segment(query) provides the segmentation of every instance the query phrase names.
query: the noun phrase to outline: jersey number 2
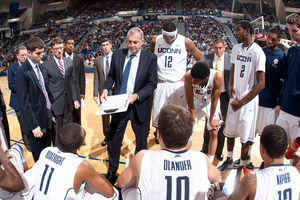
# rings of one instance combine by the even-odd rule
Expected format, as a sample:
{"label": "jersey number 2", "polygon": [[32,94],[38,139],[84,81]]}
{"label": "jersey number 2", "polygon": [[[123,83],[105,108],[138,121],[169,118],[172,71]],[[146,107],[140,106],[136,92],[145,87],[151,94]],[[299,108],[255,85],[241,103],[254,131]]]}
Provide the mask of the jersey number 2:
{"label": "jersey number 2", "polygon": [[[184,181],[184,187],[183,185],[184,191],[184,200],[189,200],[189,177],[185,176],[181,176],[183,177],[177,177],[176,182],[176,200],[181,200],[182,194],[181,196],[182,188],[182,181]],[[167,196],[166,200],[171,200],[172,194],[172,176],[165,176],[165,178],[167,181]]]}
{"label": "jersey number 2", "polygon": [[[52,175],[54,171],[54,168],[51,167],[50,171],[46,184],[44,192],[45,196],[46,195],[48,191],[49,185]],[[45,177],[46,174],[49,167],[49,165],[45,164],[45,167],[42,177],[39,190],[42,191],[44,181]]]}
{"label": "jersey number 2", "polygon": [[165,56],[165,68],[171,68],[172,66],[172,56]]}
{"label": "jersey number 2", "polygon": [[242,65],[242,68],[240,73],[240,77],[244,77],[245,67],[245,65]]}

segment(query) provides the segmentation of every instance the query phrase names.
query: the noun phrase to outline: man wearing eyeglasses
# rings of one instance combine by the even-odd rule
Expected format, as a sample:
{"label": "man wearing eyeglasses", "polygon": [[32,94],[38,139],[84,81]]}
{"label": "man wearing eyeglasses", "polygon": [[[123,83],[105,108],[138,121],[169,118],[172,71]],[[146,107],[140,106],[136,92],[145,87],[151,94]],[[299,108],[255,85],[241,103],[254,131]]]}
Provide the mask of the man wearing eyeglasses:
{"label": "man wearing eyeglasses", "polygon": [[157,127],[158,116],[161,109],[165,104],[173,104],[181,106],[186,108],[186,99],[184,87],[184,77],[186,72],[187,60],[187,51],[192,54],[196,61],[204,61],[203,55],[201,53],[195,46],[193,42],[189,39],[177,33],[176,23],[171,22],[167,22],[163,24],[162,35],[157,36],[156,40],[152,40],[150,46],[150,51],[157,55],[158,77],[158,82],[156,91],[154,92],[153,109],[152,126]]}
{"label": "man wearing eyeglasses", "polygon": [[[66,58],[62,56],[63,52],[63,39],[56,37],[51,40],[50,44],[53,55],[50,59],[43,64],[43,72],[45,77],[45,81],[49,86],[55,100],[52,106],[55,116],[55,128],[56,132],[63,126],[67,124],[72,122],[72,117],[73,103],[75,109],[79,109],[80,106],[77,91],[76,84],[75,71],[72,60]],[[55,145],[58,145],[56,137],[55,139]],[[52,142],[54,137],[52,136]]]}

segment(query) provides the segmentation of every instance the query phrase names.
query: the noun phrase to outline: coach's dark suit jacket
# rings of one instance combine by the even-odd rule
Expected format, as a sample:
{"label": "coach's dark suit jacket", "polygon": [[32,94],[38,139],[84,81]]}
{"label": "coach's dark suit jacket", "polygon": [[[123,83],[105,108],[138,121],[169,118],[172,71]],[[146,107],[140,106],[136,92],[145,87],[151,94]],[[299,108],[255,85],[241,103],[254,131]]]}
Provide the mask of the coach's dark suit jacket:
{"label": "coach's dark suit jacket", "polygon": [[[141,49],[139,62],[135,81],[134,92],[138,95],[139,99],[135,101],[131,106],[130,104],[127,112],[114,114],[112,115],[111,128],[109,134],[108,150],[110,166],[108,171],[111,173],[117,171],[119,162],[120,150],[122,139],[124,134],[128,119],[130,119],[136,138],[136,153],[142,149],[147,149],[147,135],[148,121],[150,117],[152,104],[151,96],[157,85],[157,59],[156,55],[146,50]],[[109,91],[114,82],[115,84],[113,91],[113,95],[119,95],[122,80],[124,64],[128,51],[128,49],[121,49],[114,52],[112,57],[110,71],[103,88]]]}
{"label": "coach's dark suit jacket", "polygon": [[10,101],[9,106],[15,110],[17,111],[20,110],[20,105],[19,105],[17,96],[15,86],[15,77],[18,70],[20,66],[18,61],[8,67],[8,80],[9,88],[11,91]]}
{"label": "coach's dark suit jacket", "polygon": [[42,65],[43,67],[43,72],[45,77],[45,81],[48,85],[50,90],[51,91],[55,101],[52,105],[52,109],[53,109],[55,115],[62,115],[64,110],[65,100],[65,94],[67,97],[68,105],[71,112],[73,109],[73,101],[79,101],[77,93],[76,83],[75,72],[72,60],[62,57],[64,65],[65,71],[65,78],[63,78],[63,76],[58,66],[53,57],[52,55],[51,58]]}
{"label": "coach's dark suit jacket", "polygon": [[[79,55],[75,53],[73,53],[73,64],[75,71],[76,82],[77,94],[77,98],[80,104],[81,96],[79,95],[85,95],[86,80],[85,77],[85,68],[83,60],[83,58]],[[73,122],[76,123],[81,124],[81,108],[77,109],[73,108]],[[63,56],[65,56],[65,53],[63,53]],[[74,107],[74,104],[73,105]]]}
{"label": "coach's dark suit jacket", "polygon": [[[151,100],[151,95],[156,88],[157,84],[157,57],[152,53],[146,50],[141,49],[140,59],[135,81],[134,92],[139,96],[139,100],[134,103],[134,110],[140,122],[144,122],[150,118],[151,112],[152,101]],[[114,52],[112,58],[110,71],[108,75],[107,79],[104,85],[104,89],[109,90],[112,86],[114,82],[115,84],[113,91],[113,95],[119,94],[121,85],[124,65],[125,59],[127,55],[128,49],[122,49]]]}
{"label": "coach's dark suit jacket", "polygon": [[[29,135],[29,142],[32,153],[35,161],[37,161],[39,154],[45,146],[44,146],[48,141],[44,141],[44,137],[38,138],[33,137],[32,131],[39,126],[42,129],[47,129],[49,125],[49,121],[48,121],[51,116],[49,116],[50,111],[48,111],[46,103],[46,99],[44,95],[34,70],[28,60],[26,60],[19,69],[16,74],[15,83],[16,92],[17,96],[19,102],[22,115],[21,116],[21,123],[22,129],[26,135]],[[46,82],[45,83],[45,88],[48,94],[49,99],[51,103],[55,100],[54,99]],[[39,65],[40,69],[41,71],[41,65]],[[45,135],[48,136],[49,134]]]}
{"label": "coach's dark suit jacket", "polygon": [[[228,86],[229,83],[230,71],[232,64],[230,61],[231,57],[231,55],[224,52],[224,81],[226,93],[221,93],[220,98],[220,105],[223,119],[225,122],[227,113],[228,105],[230,97]],[[216,154],[221,154],[223,150],[224,145],[225,137],[223,133],[224,126],[221,126],[221,127],[218,132],[218,144],[216,152]],[[204,141],[202,150],[205,152],[209,152],[207,151],[210,136],[205,123]],[[204,55],[205,62],[211,67],[209,68],[213,68],[214,54],[214,52]]]}

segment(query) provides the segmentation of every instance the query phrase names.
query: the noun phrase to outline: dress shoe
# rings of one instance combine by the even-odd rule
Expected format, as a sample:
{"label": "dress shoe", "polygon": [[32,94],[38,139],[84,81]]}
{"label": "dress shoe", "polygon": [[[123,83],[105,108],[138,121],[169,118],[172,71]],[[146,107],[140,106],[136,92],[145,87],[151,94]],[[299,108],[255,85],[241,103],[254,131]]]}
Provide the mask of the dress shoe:
{"label": "dress shoe", "polygon": [[108,140],[104,139],[101,144],[101,146],[106,146],[107,145],[107,141]]}
{"label": "dress shoe", "polygon": [[217,153],[216,156],[217,159],[221,161],[223,160],[223,156],[221,152],[221,154]]}
{"label": "dress shoe", "polygon": [[113,178],[116,173],[115,171],[113,172],[107,172],[107,174],[105,176],[106,179],[111,182]]}

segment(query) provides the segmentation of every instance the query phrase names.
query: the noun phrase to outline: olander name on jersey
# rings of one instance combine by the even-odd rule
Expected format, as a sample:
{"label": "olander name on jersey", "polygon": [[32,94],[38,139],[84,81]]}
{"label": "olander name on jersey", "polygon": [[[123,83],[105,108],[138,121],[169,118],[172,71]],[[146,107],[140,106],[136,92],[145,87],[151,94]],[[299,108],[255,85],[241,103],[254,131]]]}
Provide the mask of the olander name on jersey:
{"label": "olander name on jersey", "polygon": [[276,175],[277,177],[277,185],[280,185],[285,184],[291,182],[290,178],[290,174],[288,173],[283,174]]}
{"label": "olander name on jersey", "polygon": [[237,60],[244,62],[251,62],[252,58],[251,56],[246,57],[248,56],[244,56],[237,54]]}
{"label": "olander name on jersey", "polygon": [[171,171],[177,171],[190,170],[192,169],[190,160],[188,160],[176,162],[168,160],[165,159],[164,162],[164,170]]}
{"label": "olander name on jersey", "polygon": [[63,162],[65,158],[58,155],[54,153],[49,150],[48,151],[45,156],[45,158],[46,158],[54,163],[58,165],[62,165]]}
{"label": "olander name on jersey", "polygon": [[173,48],[164,48],[160,47],[162,48],[158,48],[158,53],[168,53],[181,54],[181,49]]}

